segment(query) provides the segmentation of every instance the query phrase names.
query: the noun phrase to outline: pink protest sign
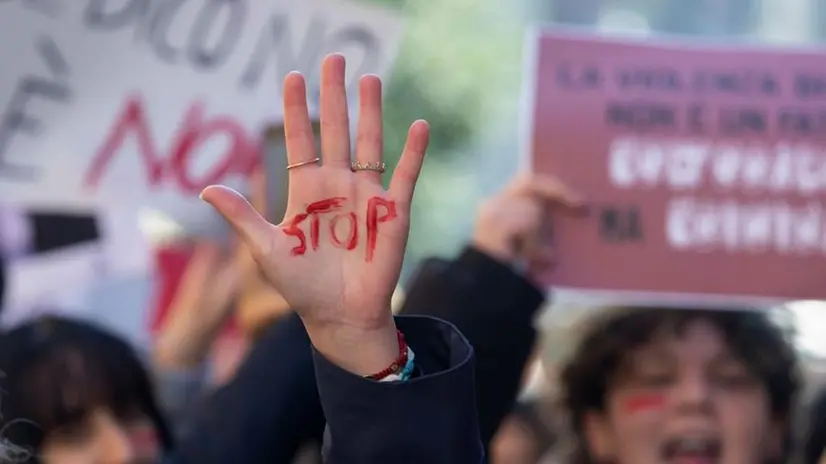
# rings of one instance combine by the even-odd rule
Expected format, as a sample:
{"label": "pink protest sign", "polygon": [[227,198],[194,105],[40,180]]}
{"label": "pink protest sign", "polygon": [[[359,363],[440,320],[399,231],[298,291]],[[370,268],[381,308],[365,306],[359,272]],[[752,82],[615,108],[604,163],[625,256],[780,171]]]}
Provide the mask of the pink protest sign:
{"label": "pink protest sign", "polygon": [[826,299],[826,62],[816,51],[772,49],[748,46],[685,45],[667,41],[610,40],[562,33],[541,32],[529,39],[528,86],[529,153],[534,171],[556,175],[586,198],[590,209],[585,217],[561,217],[554,220],[552,234],[560,264],[542,280],[549,285],[579,289],[647,294],[792,299]]}

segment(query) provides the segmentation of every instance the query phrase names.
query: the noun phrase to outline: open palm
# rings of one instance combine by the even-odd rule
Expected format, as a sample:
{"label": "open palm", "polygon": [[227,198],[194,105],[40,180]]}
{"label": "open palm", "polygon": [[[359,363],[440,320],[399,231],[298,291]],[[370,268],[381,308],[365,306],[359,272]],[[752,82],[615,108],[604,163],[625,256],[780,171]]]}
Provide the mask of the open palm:
{"label": "open palm", "polygon": [[360,79],[360,103],[355,155],[356,169],[351,161],[351,149],[346,91],[344,57],[333,54],[322,62],[320,107],[321,129],[321,159],[319,163],[307,106],[305,81],[300,73],[291,73],[285,78],[283,88],[284,122],[290,178],[287,213],[279,225],[270,224],[237,192],[222,186],[209,186],[202,194],[232,225],[250,249],[262,273],[281,293],[306,324],[320,326],[335,324],[367,330],[384,325],[390,317],[390,298],[398,280],[409,229],[410,204],[428,142],[428,124],[422,120],[412,123],[405,148],[387,191],[382,188],[380,169],[383,151],[382,128],[381,82],[377,76],[367,75]]}

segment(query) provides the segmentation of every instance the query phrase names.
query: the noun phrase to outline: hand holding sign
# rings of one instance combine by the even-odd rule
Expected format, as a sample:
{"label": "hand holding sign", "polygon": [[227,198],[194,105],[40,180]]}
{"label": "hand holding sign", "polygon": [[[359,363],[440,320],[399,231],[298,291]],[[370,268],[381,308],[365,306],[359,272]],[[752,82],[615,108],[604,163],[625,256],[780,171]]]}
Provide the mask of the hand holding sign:
{"label": "hand holding sign", "polygon": [[501,192],[486,200],[479,209],[473,236],[473,246],[490,256],[508,265],[527,264],[532,271],[543,272],[555,262],[555,255],[549,244],[542,242],[543,226],[547,225],[549,211],[570,212],[584,212],[584,204],[580,197],[567,186],[552,176],[546,175],[532,175],[520,177],[512,181]]}
{"label": "hand holding sign", "polygon": [[297,73],[288,74],[283,87],[285,134],[290,171],[288,205],[285,220],[279,225],[271,225],[238,193],[225,187],[211,185],[201,195],[224,216],[248,245],[263,274],[283,295],[292,308],[300,315],[317,350],[345,369],[364,375],[373,374],[391,365],[398,353],[398,343],[390,308],[391,296],[399,276],[409,228],[409,211],[414,189],[428,142],[429,132],[427,123],[419,120],[411,126],[405,148],[387,191],[382,188],[380,173],[370,169],[383,170],[381,83],[376,76],[363,76],[360,82],[360,103],[355,162],[351,165],[348,112],[344,81],[345,63],[341,55],[330,55],[322,62],[320,108],[322,165],[316,155],[313,132],[308,112],[304,77]]}

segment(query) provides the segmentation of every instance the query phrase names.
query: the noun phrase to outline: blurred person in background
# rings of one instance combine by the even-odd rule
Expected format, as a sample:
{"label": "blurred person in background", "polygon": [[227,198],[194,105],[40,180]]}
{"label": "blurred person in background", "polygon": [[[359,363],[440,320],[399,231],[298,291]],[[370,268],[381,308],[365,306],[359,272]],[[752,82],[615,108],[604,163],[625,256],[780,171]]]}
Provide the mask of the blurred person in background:
{"label": "blurred person in background", "polygon": [[177,428],[186,426],[185,417],[191,408],[208,390],[215,366],[210,358],[214,345],[234,314],[235,305],[240,289],[242,276],[246,270],[241,267],[248,264],[236,255],[244,251],[239,247],[233,252],[222,249],[221,245],[205,240],[199,240],[194,245],[192,254],[170,305],[168,315],[161,325],[154,344],[152,364],[160,402],[168,418],[174,422],[176,433],[184,433]]}
{"label": "blurred person in background", "polygon": [[[44,459],[64,462],[65,450],[72,449],[84,458],[93,455],[82,443],[68,443],[55,451],[47,438],[52,429],[73,429],[87,437],[94,437],[95,431],[82,429],[93,426],[83,422],[86,416],[106,415],[97,411],[141,410],[143,415],[152,419],[154,429],[162,430],[164,437],[169,424],[178,434],[188,412],[187,408],[205,394],[209,369],[206,358],[219,331],[232,313],[232,299],[238,286],[236,266],[217,245],[202,241],[197,244],[170,313],[170,318],[160,332],[149,372],[144,369],[143,359],[118,337],[92,325],[61,318],[46,317],[37,319],[10,332],[6,341],[14,356],[3,368],[10,386],[4,390],[11,392],[36,391],[36,395],[18,403],[14,397],[4,399],[11,410],[2,416],[22,419],[10,427],[17,435],[17,429],[25,425],[44,423],[42,445],[36,434],[29,434],[22,442],[26,447],[44,455]],[[63,395],[100,395],[83,399],[88,403],[75,405],[59,404],[49,405],[54,411],[39,410],[35,413],[27,402],[41,396],[59,399]],[[115,456],[132,455],[127,449],[105,445]],[[60,377],[60,372],[67,373],[71,363],[77,364],[79,370],[69,378]],[[18,385],[15,381],[22,379],[39,382]],[[58,394],[56,390],[50,393],[47,387],[73,393]],[[86,446],[93,446],[95,438],[88,438]],[[170,442],[167,436],[163,441],[168,452]],[[123,428],[131,425],[108,421]],[[157,450],[150,450],[143,454],[154,456]],[[72,413],[79,417],[68,417],[71,408],[77,408]],[[21,360],[30,360],[26,368]]]}
{"label": "blurred person in background", "polygon": [[762,311],[650,308],[608,309],[590,322],[561,377],[565,403],[571,416],[577,447],[574,463],[646,464],[688,462],[731,464],[786,463],[790,455],[791,415],[799,384],[796,354],[777,326]]}
{"label": "blurred person in background", "polygon": [[536,464],[547,453],[554,443],[554,436],[542,419],[541,404],[534,401],[527,402],[521,401],[515,405],[512,413],[505,419],[491,443],[489,463],[494,464]]}
{"label": "blurred person in background", "polygon": [[[37,319],[10,332],[8,342],[21,359],[44,357],[43,366],[31,365],[24,369],[41,372],[39,380],[45,384],[19,387],[20,391],[46,392],[46,385],[53,383],[52,388],[58,388],[59,379],[46,377],[49,366],[55,367],[54,375],[61,371],[57,367],[70,361],[56,357],[59,352],[77,351],[75,362],[82,366],[92,366],[86,383],[79,382],[87,375],[83,369],[62,385],[77,394],[99,391],[100,398],[88,398],[93,404],[78,404],[76,414],[94,416],[93,408],[117,410],[124,407],[104,403],[117,396],[138,405],[138,395],[143,409],[151,412],[157,428],[165,430],[167,425],[160,416],[166,417],[174,430],[185,424],[186,409],[206,392],[209,367],[205,362],[211,346],[232,311],[231,303],[238,281],[235,263],[227,259],[219,247],[205,241],[197,244],[170,313],[170,318],[160,332],[149,371],[145,371],[142,357],[137,354],[120,338],[92,325],[67,319],[47,317]],[[6,368],[7,381],[28,377],[19,375],[22,363]],[[3,417],[25,417],[39,424],[39,414],[28,416],[24,405],[22,412],[13,411]],[[27,340],[40,339],[41,345],[26,346],[20,341],[28,339],[21,334],[39,334]],[[65,413],[56,410],[44,424],[50,424]],[[25,440],[26,447],[39,451],[40,443]],[[65,424],[61,422],[56,427],[82,428],[77,424]],[[141,392],[132,392],[126,387],[131,384]],[[148,375],[150,384],[142,386],[143,378]],[[53,405],[64,410],[70,406]],[[48,436],[48,427],[43,433]],[[48,451],[49,456],[56,454]]]}
{"label": "blurred person in background", "polygon": [[[373,192],[399,204],[399,222],[383,226],[386,234],[376,261],[353,258],[329,246],[317,248],[313,256],[285,265],[290,249],[279,229],[262,218],[237,192],[216,185],[205,190],[202,197],[223,214],[250,248],[260,271],[271,285],[282,290],[300,318],[287,319],[289,331],[280,333],[280,338],[307,348],[312,343],[310,366],[317,374],[309,389],[318,392],[328,426],[325,442],[328,462],[435,462],[478,463],[482,458],[473,393],[473,351],[455,327],[433,318],[392,318],[389,299],[399,275],[408,225],[406,214],[427,144],[428,128],[422,121],[414,124],[389,192],[385,192],[372,174],[328,167],[349,153],[343,56],[329,55],[322,65],[322,119],[329,116],[330,135],[324,138],[324,169],[302,160],[313,157],[312,143],[305,141],[307,112],[304,78],[292,72],[284,82],[285,122],[296,129],[293,138],[288,137],[292,167],[301,166],[298,176],[315,176],[316,182],[293,182],[290,197],[293,206],[305,197],[319,196],[345,184],[350,194]],[[77,461],[106,463],[155,462],[172,449],[172,437],[152,396],[149,378],[128,345],[90,326],[61,319],[60,332],[49,325],[32,324],[3,335],[0,349],[10,398],[3,402],[5,430],[23,424],[10,435],[33,450],[35,457],[62,463]],[[359,140],[378,142],[378,146],[358,146],[357,158],[376,155],[381,161],[381,86],[375,75],[362,78]],[[253,373],[257,380],[275,380],[264,385],[264,398],[280,385],[289,400],[293,395],[292,370],[270,365]],[[205,454],[200,460],[176,451],[176,463],[263,462]],[[199,445],[209,449],[211,440],[229,432],[232,424],[224,423]],[[246,403],[270,413],[279,412],[258,404],[256,396],[235,397],[236,405]],[[344,280],[322,269],[354,267]],[[294,366],[291,350],[276,352],[287,368]],[[247,431],[275,439],[277,430],[256,427]],[[212,411],[220,417],[234,413],[231,409]],[[294,427],[292,414],[280,419]],[[396,375],[392,367],[404,365],[406,369]],[[294,412],[291,403],[281,412]]]}
{"label": "blurred person in background", "polygon": [[22,325],[0,336],[0,384],[3,394],[0,408],[4,432],[9,440],[26,450],[30,457],[19,462],[40,462],[44,464],[139,463],[155,463],[170,455],[173,448],[173,436],[156,400],[149,375],[135,352],[124,340],[90,324],[48,315]]}
{"label": "blurred person in background", "polygon": [[[544,300],[543,292],[524,273],[525,264],[547,265],[551,263],[549,251],[536,246],[546,207],[576,208],[578,204],[555,179],[527,177],[515,180],[480,206],[472,240],[456,259],[450,260],[432,258],[424,261],[408,283],[400,315],[429,315],[453,323],[468,339],[476,353],[475,383],[477,411],[482,442],[487,446],[504,418],[511,412],[520,388],[526,362],[534,350],[536,333],[532,323]],[[317,391],[313,386],[315,381],[309,340],[299,318],[291,312],[282,317],[273,317],[269,306],[262,304],[257,307],[266,317],[256,318],[254,333],[258,334],[247,357],[229,383],[220,387],[195,408],[194,427],[182,441],[181,450],[193,462],[289,462],[306,443],[320,443],[325,421]],[[259,288],[267,294],[276,291],[265,284]]]}
{"label": "blurred person in background", "polygon": [[804,413],[806,423],[803,444],[803,464],[817,464],[826,462],[826,389],[821,388],[816,394],[811,403],[811,405]]}

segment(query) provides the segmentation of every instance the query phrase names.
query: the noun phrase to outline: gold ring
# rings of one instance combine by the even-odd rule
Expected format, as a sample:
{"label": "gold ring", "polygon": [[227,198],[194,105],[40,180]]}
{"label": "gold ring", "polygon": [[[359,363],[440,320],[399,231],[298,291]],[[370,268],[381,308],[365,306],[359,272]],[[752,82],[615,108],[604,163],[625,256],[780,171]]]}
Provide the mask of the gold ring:
{"label": "gold ring", "polygon": [[351,165],[351,170],[355,172],[358,171],[373,171],[381,173],[384,173],[387,165],[383,162],[370,162],[366,163],[354,162]]}
{"label": "gold ring", "polygon": [[303,166],[318,163],[321,159],[317,157],[317,158],[310,160],[295,163],[288,165],[287,165],[286,169],[289,170]]}

